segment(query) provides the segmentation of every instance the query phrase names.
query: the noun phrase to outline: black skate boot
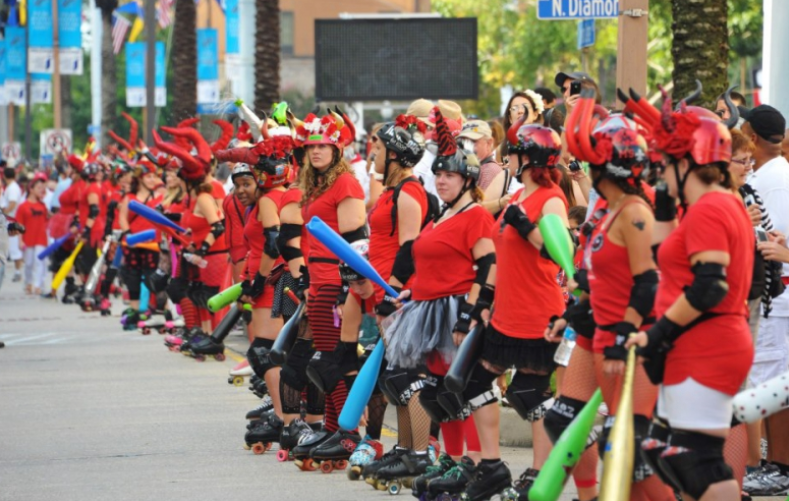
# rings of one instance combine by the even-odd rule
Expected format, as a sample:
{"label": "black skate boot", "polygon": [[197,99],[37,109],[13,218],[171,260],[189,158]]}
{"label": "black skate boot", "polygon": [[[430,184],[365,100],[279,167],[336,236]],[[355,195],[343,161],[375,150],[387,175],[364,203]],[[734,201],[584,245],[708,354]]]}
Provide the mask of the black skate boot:
{"label": "black skate boot", "polygon": [[412,495],[422,501],[427,501],[428,495],[428,486],[431,481],[439,478],[456,465],[455,461],[446,453],[442,453],[439,457],[437,463],[428,467],[424,473],[414,479],[412,487]]}
{"label": "black skate boot", "polygon": [[331,473],[334,469],[343,470],[347,467],[348,460],[355,449],[361,441],[361,436],[357,433],[350,432],[340,429],[321,445],[315,448],[310,452],[310,456],[315,464],[318,465],[323,473]]}
{"label": "black skate boot", "polygon": [[268,394],[268,389],[265,380],[254,375],[250,379],[250,385],[249,389],[259,398],[262,398]]}
{"label": "black skate boot", "polygon": [[266,419],[257,421],[258,426],[255,426],[246,433],[245,438],[246,445],[251,447],[253,453],[257,455],[262,454],[271,449],[272,443],[279,441],[284,425],[283,421],[273,413]]}
{"label": "black skate boot", "polygon": [[273,404],[272,400],[270,396],[266,395],[262,400],[261,404],[257,407],[246,414],[246,419],[253,421],[261,419],[264,415],[273,409]]}
{"label": "black skate boot", "polygon": [[516,501],[528,501],[528,493],[540,471],[532,468],[527,468],[514,483],[513,486],[505,491],[504,495],[508,496],[507,500]]}
{"label": "black skate boot", "polygon": [[[502,461],[499,460],[494,463],[482,462],[477,466],[473,477],[460,497],[461,501],[486,501],[495,495],[503,492],[502,497],[509,500],[506,496],[512,489],[511,484],[512,480],[510,471]],[[511,499],[520,499],[516,497]]]}
{"label": "black skate boot", "polygon": [[383,455],[380,460],[372,462],[364,467],[361,474],[367,483],[377,489],[377,474],[378,470],[397,460],[399,456],[407,453],[409,449],[400,447],[395,445],[392,449],[384,454]]}
{"label": "black skate boot", "polygon": [[298,445],[291,450],[296,466],[303,471],[313,471],[318,468],[310,457],[310,452],[331,438],[332,434],[324,429],[319,430],[314,431],[308,435],[303,435],[299,440]]}
{"label": "black skate boot", "polygon": [[195,326],[188,329],[184,329],[180,332],[176,334],[169,334],[164,336],[164,343],[170,350],[175,352],[180,351],[182,345],[197,335],[203,335],[204,333],[200,327]]}
{"label": "black skate boot", "polygon": [[431,481],[428,487],[428,498],[457,501],[472,479],[476,470],[473,460],[465,456],[452,467],[445,472],[442,476]]}
{"label": "black skate boot", "polygon": [[378,482],[376,486],[379,490],[386,490],[392,495],[398,495],[403,487],[411,488],[415,478],[425,473],[427,469],[432,463],[427,452],[418,453],[410,450],[408,452],[399,456],[398,459],[378,469],[377,474],[377,478]]}
{"label": "black skate boot", "polygon": [[74,295],[78,292],[78,288],[73,277],[66,277],[65,281],[64,294],[62,301],[63,304],[72,304],[75,302]]}
{"label": "black skate boot", "polygon": [[284,426],[279,440],[280,446],[280,450],[277,454],[278,461],[283,462],[294,459],[291,452],[298,444],[300,439],[321,429],[322,423],[309,424],[301,419],[297,418],[288,425]]}
{"label": "black skate boot", "polygon": [[211,338],[211,336],[207,336],[199,339],[193,339],[188,342],[188,346],[187,353],[198,361],[204,361],[207,356],[212,356],[218,361],[224,361],[225,357],[224,353],[225,347],[223,343],[218,343]]}

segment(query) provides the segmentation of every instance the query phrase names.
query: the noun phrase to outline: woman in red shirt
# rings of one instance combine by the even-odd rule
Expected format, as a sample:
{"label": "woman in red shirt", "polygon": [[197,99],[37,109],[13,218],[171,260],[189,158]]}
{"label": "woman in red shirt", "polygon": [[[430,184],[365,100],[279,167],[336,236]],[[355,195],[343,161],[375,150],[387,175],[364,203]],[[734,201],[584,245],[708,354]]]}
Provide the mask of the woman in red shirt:
{"label": "woman in red shirt", "polygon": [[[456,352],[460,334],[468,332],[468,313],[475,303],[480,292],[481,277],[486,276],[494,260],[493,245],[490,236],[493,218],[478,202],[483,195],[476,183],[480,170],[479,161],[475,156],[459,149],[439,109],[433,108],[436,119],[436,138],[439,144],[439,153],[432,165],[439,197],[445,204],[438,218],[427,225],[415,241],[412,250],[415,272],[411,289],[403,292],[400,297],[412,299],[395,315],[393,323],[384,331],[387,343],[386,358],[390,365],[402,369],[422,371],[425,364],[428,373],[419,396],[420,403],[432,420],[440,424],[447,457],[441,462],[447,470],[457,463],[458,475],[446,476],[447,481],[467,480],[473,469],[473,459],[463,458],[465,440],[469,456],[479,459],[479,441],[468,408],[457,396],[444,388],[443,381]],[[437,478],[430,483],[431,497],[452,489]]]}
{"label": "woman in red shirt", "polygon": [[[57,239],[69,232],[76,233],[79,224],[78,207],[84,185],[80,172],[84,166],[84,160],[74,155],[70,155],[68,161],[71,171],[70,177],[73,183],[59,196],[60,206],[60,211],[51,218],[49,225],[49,233],[51,238]],[[51,255],[50,271],[56,273],[71,253],[76,245],[74,239],[69,239],[57,250]],[[77,292],[78,288],[75,282],[74,272],[73,271],[66,277],[62,302],[67,305],[74,302],[74,296]]]}
{"label": "woman in red shirt", "polygon": [[[350,166],[343,156],[343,149],[356,139],[352,123],[334,112],[320,119],[311,113],[299,124],[296,131],[296,143],[307,150],[300,176],[300,186],[303,192],[302,215],[305,222],[317,216],[353,246],[366,246],[368,237],[365,222],[364,193]],[[299,459],[330,438],[338,444],[349,440],[353,443],[335,457],[321,457],[316,459],[347,459],[360,439],[356,434],[351,440],[338,434],[337,419],[347,397],[348,388],[344,379],[333,371],[330,364],[324,364],[323,360],[330,360],[340,339],[339,322],[335,322],[334,306],[341,291],[341,284],[336,256],[316,239],[309,237],[309,255],[307,263],[309,270],[309,284],[307,312],[316,352],[307,369],[309,377],[326,395],[325,430],[293,450],[294,456]]]}
{"label": "woman in red shirt", "polygon": [[563,192],[557,183],[561,174],[556,168],[561,150],[561,141],[555,130],[539,125],[516,122],[508,132],[510,164],[518,166],[515,177],[525,186],[515,193],[492,230],[496,251],[496,267],[485,283],[476,306],[469,314],[479,322],[483,310],[496,301],[485,335],[482,356],[464,393],[466,401],[482,400],[475,405],[474,415],[481,440],[483,461],[466,492],[471,499],[481,499],[509,486],[511,478],[509,470],[499,458],[499,409],[490,391],[492,382],[509,368],[517,369],[506,393],[508,401],[521,417],[531,422],[534,440],[534,462],[513,485],[519,496],[525,495],[552,446],[543,426],[543,419],[552,402],[550,376],[555,366],[553,358],[557,346],[544,339],[545,326],[565,310],[563,295],[557,279],[559,267],[542,253],[543,239],[536,226],[543,216],[553,214],[559,216],[567,226],[567,203]]}
{"label": "woman in red shirt", "polygon": [[[610,416],[616,416],[623,380],[627,351],[624,347],[629,335],[643,326],[651,326],[655,321],[653,309],[658,277],[651,250],[655,220],[651,204],[641,184],[641,176],[647,169],[649,160],[646,140],[633,121],[621,115],[613,115],[607,118],[590,133],[594,98],[583,95],[568,123],[568,141],[575,157],[590,163],[593,187],[607,203],[607,214],[592,228],[584,259],[587,263],[591,305],[596,325],[592,348],[596,380],[590,387],[600,386]],[[657,387],[651,384],[643,367],[636,369],[634,384],[634,427],[637,444],[646,438],[657,398]],[[673,493],[637,454],[633,474],[632,495],[634,499],[645,498],[668,501],[674,498]],[[549,413],[550,419],[546,419],[546,429],[552,430],[552,438],[557,439],[565,426],[556,426],[555,413]],[[599,451],[605,452],[613,419],[609,418],[600,437]],[[557,399],[556,408],[576,408],[575,402],[563,395]],[[589,376],[573,371],[572,375],[585,379]],[[583,364],[588,358],[581,356],[573,359]]]}
{"label": "woman in red shirt", "polygon": [[[162,200],[155,196],[154,192],[161,182],[154,165],[146,160],[141,160],[135,170],[129,192],[124,197],[119,207],[118,214],[120,229],[126,234],[132,234],[155,228],[153,224],[145,218],[129,210],[129,202],[134,201],[152,208],[156,207]],[[121,276],[129,294],[129,307],[125,313],[127,320],[124,326],[125,330],[136,330],[140,310],[146,311],[148,306],[139,303],[142,286],[146,277],[150,277],[158,267],[159,251],[150,249],[138,247],[132,248],[123,243],[123,263],[121,269]],[[155,238],[154,243],[159,244]]]}
{"label": "woman in red shirt", "polygon": [[98,178],[102,167],[93,160],[89,159],[81,170],[81,176],[85,184],[79,200],[78,207],[81,238],[84,243],[83,247],[75,262],[75,270],[84,277],[88,275],[97,259],[97,250],[103,240],[109,200],[108,194],[103,190]]}
{"label": "woman in red shirt", "polygon": [[[412,117],[401,115],[393,122],[386,123],[375,133],[379,140],[374,142],[372,152],[375,156],[375,171],[383,176],[384,190],[368,214],[370,232],[369,261],[380,275],[398,292],[411,285],[414,269],[412,246],[420,231],[428,209],[426,192],[419,181],[413,174],[413,168],[422,157],[424,150],[412,136],[418,127],[425,128],[423,123]],[[405,369],[391,365],[382,375],[380,388],[397,409],[398,431],[398,443],[391,453],[397,460],[382,460],[376,467],[368,466],[364,472],[365,477],[376,476],[386,479],[421,475],[432,462],[428,458],[427,450],[430,436],[430,419],[420,404],[417,397],[426,373],[423,367]],[[364,313],[364,300],[351,290],[342,308],[342,339],[335,353],[335,362],[349,385],[355,379],[359,364],[356,348]],[[384,317],[395,311],[393,298],[387,297],[382,288],[375,285],[374,305],[379,316]],[[373,404],[369,407],[376,409],[376,417],[382,420],[386,403]],[[349,284],[344,279],[344,286],[348,291]],[[406,462],[400,457],[408,455]],[[377,441],[380,435],[371,439]]]}
{"label": "woman in red shirt", "polygon": [[[207,176],[216,161],[210,147],[197,130],[189,127],[177,128],[162,127],[163,130],[188,142],[197,151],[194,156],[180,146],[163,141],[154,130],[154,139],[158,148],[177,157],[183,163],[179,173],[186,183],[188,198],[187,208],[183,214],[181,226],[191,231],[191,242],[182,255],[180,266],[181,272],[190,282],[188,296],[197,308],[202,327],[193,329],[185,333],[190,339],[196,335],[206,336],[213,331],[214,318],[207,306],[208,299],[219,292],[227,273],[227,248],[223,236],[225,229],[221,208],[212,194],[214,190],[213,184],[207,181]],[[201,261],[199,265],[188,261],[184,256],[188,253],[198,257],[192,259]]]}
{"label": "woman in red shirt", "polygon": [[732,400],[745,380],[752,364],[754,351],[748,324],[747,300],[752,276],[755,236],[743,202],[730,191],[731,135],[724,124],[694,111],[671,112],[670,102],[665,103],[662,114],[639,98],[635,104],[639,114],[651,127],[656,146],[668,160],[663,175],[670,196],[678,198],[685,211],[680,223],[659,246],[658,258],[661,274],[655,305],[658,321],[645,332],[640,332],[626,343],[626,347],[639,346],[637,353],[645,359],[645,367],[652,382],[659,385],[657,415],[662,421],[653,421],[649,439],[642,444],[644,455],[677,490],[695,499],[738,499],[740,489],[723,457],[724,442],[731,426]]}

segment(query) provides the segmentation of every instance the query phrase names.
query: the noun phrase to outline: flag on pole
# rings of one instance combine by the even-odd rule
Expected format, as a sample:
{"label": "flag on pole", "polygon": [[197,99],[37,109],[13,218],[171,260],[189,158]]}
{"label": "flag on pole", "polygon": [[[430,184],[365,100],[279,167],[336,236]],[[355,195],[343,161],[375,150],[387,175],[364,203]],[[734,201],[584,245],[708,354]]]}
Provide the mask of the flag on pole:
{"label": "flag on pole", "polygon": [[167,28],[172,22],[171,7],[172,9],[173,0],[159,0],[158,19],[159,24],[162,29]]}
{"label": "flag on pole", "polygon": [[113,13],[113,27],[112,31],[113,45],[113,51],[115,55],[119,54],[123,46],[126,36],[131,24],[125,17]]}

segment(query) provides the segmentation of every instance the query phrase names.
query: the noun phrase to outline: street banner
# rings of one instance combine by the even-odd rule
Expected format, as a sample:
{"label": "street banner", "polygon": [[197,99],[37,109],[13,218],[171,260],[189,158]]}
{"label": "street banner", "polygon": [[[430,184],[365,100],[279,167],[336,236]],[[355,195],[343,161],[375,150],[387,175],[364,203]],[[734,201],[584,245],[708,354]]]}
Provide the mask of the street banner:
{"label": "street banner", "polygon": [[228,80],[235,80],[239,79],[241,73],[239,67],[240,52],[239,31],[239,4],[238,0],[225,0],[225,45],[226,49],[225,58],[225,75]]}
{"label": "street banner", "polygon": [[218,50],[217,30],[212,28],[199,28],[197,32],[197,104],[209,104],[219,102]]}
{"label": "street banner", "polygon": [[81,0],[58,0],[58,17],[59,61],[60,73],[63,75],[82,75],[83,71],[83,56],[81,30],[82,20],[82,4]]}
{"label": "street banner", "polygon": [[[146,107],[146,42],[129,42],[125,44],[126,58],[126,106],[131,107]],[[164,55],[165,51],[164,42],[156,42],[155,48],[156,52],[155,67],[155,106],[164,107],[166,103],[165,70]]]}
{"label": "street banner", "polygon": [[28,54],[29,59],[28,68],[28,73],[47,73],[51,74],[53,71],[53,21],[52,4],[51,0],[30,0],[27,2],[28,14],[28,28],[30,31]]}
{"label": "street banner", "polygon": [[5,88],[6,74],[6,45],[5,40],[0,40],[0,106],[8,106],[8,101]]}
{"label": "street banner", "polygon": [[39,73],[31,74],[31,104],[52,104],[52,84],[51,75]]}
{"label": "street banner", "polygon": [[25,105],[26,99],[25,89],[26,69],[26,39],[25,28],[19,27],[6,26],[5,31],[5,51],[6,55],[5,62],[5,83],[6,95],[8,103],[19,105]]}

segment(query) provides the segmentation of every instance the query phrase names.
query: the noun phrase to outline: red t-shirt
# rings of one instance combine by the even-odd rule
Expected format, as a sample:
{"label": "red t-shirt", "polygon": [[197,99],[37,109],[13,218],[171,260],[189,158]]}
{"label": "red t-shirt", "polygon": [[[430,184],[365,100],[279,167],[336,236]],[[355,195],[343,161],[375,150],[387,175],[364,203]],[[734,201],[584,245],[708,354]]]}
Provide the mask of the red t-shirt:
{"label": "red t-shirt", "polygon": [[60,207],[60,212],[66,214],[75,214],[78,209],[79,203],[85,184],[83,180],[73,181],[67,189],[63,191],[59,197]]}
{"label": "red t-shirt", "polygon": [[[305,223],[309,222],[313,216],[318,216],[331,228],[339,234],[338,215],[337,209],[341,202],[348,198],[364,200],[364,192],[358,181],[352,173],[342,173],[329,189],[316,198],[310,198],[302,208],[302,215]],[[310,237],[308,241],[309,245],[309,256],[308,265],[311,285],[333,284],[337,286],[341,284],[338,268],[339,262],[335,254],[314,238]],[[335,262],[322,262],[314,261],[316,259],[331,260]]]}
{"label": "red t-shirt", "polygon": [[91,246],[96,247],[101,240],[104,234],[109,198],[107,193],[99,182],[89,182],[82,194],[79,203],[79,215],[80,227],[84,228],[88,219],[89,207],[88,199],[91,194],[95,194],[98,198],[99,215],[95,218],[91,233]]}
{"label": "red t-shirt", "polygon": [[47,235],[47,218],[48,214],[46,206],[41,202],[33,202],[26,200],[19,205],[17,210],[16,219],[19,223],[25,226],[26,231],[22,235],[22,241],[26,247],[45,246],[48,244]]}
{"label": "red t-shirt", "polygon": [[493,221],[492,216],[480,206],[476,204],[438,224],[430,222],[415,240],[412,251],[415,265],[415,271],[411,292],[413,300],[430,300],[451,296],[467,294],[471,288],[476,275],[474,257],[471,250],[481,238],[489,238]]}
{"label": "red t-shirt", "polygon": [[[389,188],[383,192],[376,203],[368,214],[370,233],[369,262],[387,283],[391,275],[396,255],[400,248],[398,230],[393,231],[392,217],[394,189]],[[416,200],[420,207],[420,221],[424,220],[428,208],[426,192],[420,182],[406,182],[402,187],[400,197],[407,194]],[[376,283],[375,287],[376,291],[375,296],[379,302],[383,300],[384,292]],[[409,288],[413,281],[413,275],[405,287]]]}
{"label": "red t-shirt", "polygon": [[[247,279],[253,280],[260,267],[260,262],[263,256],[265,241],[263,224],[258,220],[259,210],[259,202],[252,209],[246,221],[243,232],[243,237],[249,252],[246,257],[246,267]],[[282,198],[285,192],[277,190],[272,190],[264,195],[276,204],[278,212],[281,208],[281,204]],[[273,266],[277,266],[285,261],[279,256]]]}
{"label": "red t-shirt", "polygon": [[679,225],[660,246],[658,256],[661,275],[655,305],[656,314],[661,317],[694,280],[689,258],[699,252],[713,250],[727,252],[730,256],[730,264],[725,268],[729,290],[722,302],[708,312],[719,314],[685,331],[676,341],[674,348],[668,353],[664,385],[680,384],[689,377],[706,386],[730,395],[735,395],[749,372],[754,356],[753,344],[747,321],[748,315],[747,299],[751,284],[755,243],[755,235],[743,203],[730,193],[712,192],[704,195],[690,207]]}
{"label": "red t-shirt", "polygon": [[231,194],[226,196],[223,202],[223,212],[225,216],[225,228],[224,237],[226,244],[230,251],[232,261],[235,263],[245,258],[247,250],[246,244],[244,240],[244,232],[245,218],[248,208],[240,203],[235,195]]}
{"label": "red t-shirt", "polygon": [[[493,326],[500,332],[510,337],[525,339],[538,339],[542,337],[551,317],[563,315],[565,304],[561,288],[556,280],[560,269],[553,261],[540,257],[540,251],[529,242],[521,237],[511,225],[501,225],[505,209],[493,228],[492,235],[496,250],[496,270],[495,309],[492,319]],[[541,216],[543,207],[548,200],[559,197],[567,208],[566,197],[559,186],[553,184],[550,188],[540,187],[523,201],[521,206],[531,221],[537,224]],[[515,204],[523,189],[514,194],[508,205]]]}

